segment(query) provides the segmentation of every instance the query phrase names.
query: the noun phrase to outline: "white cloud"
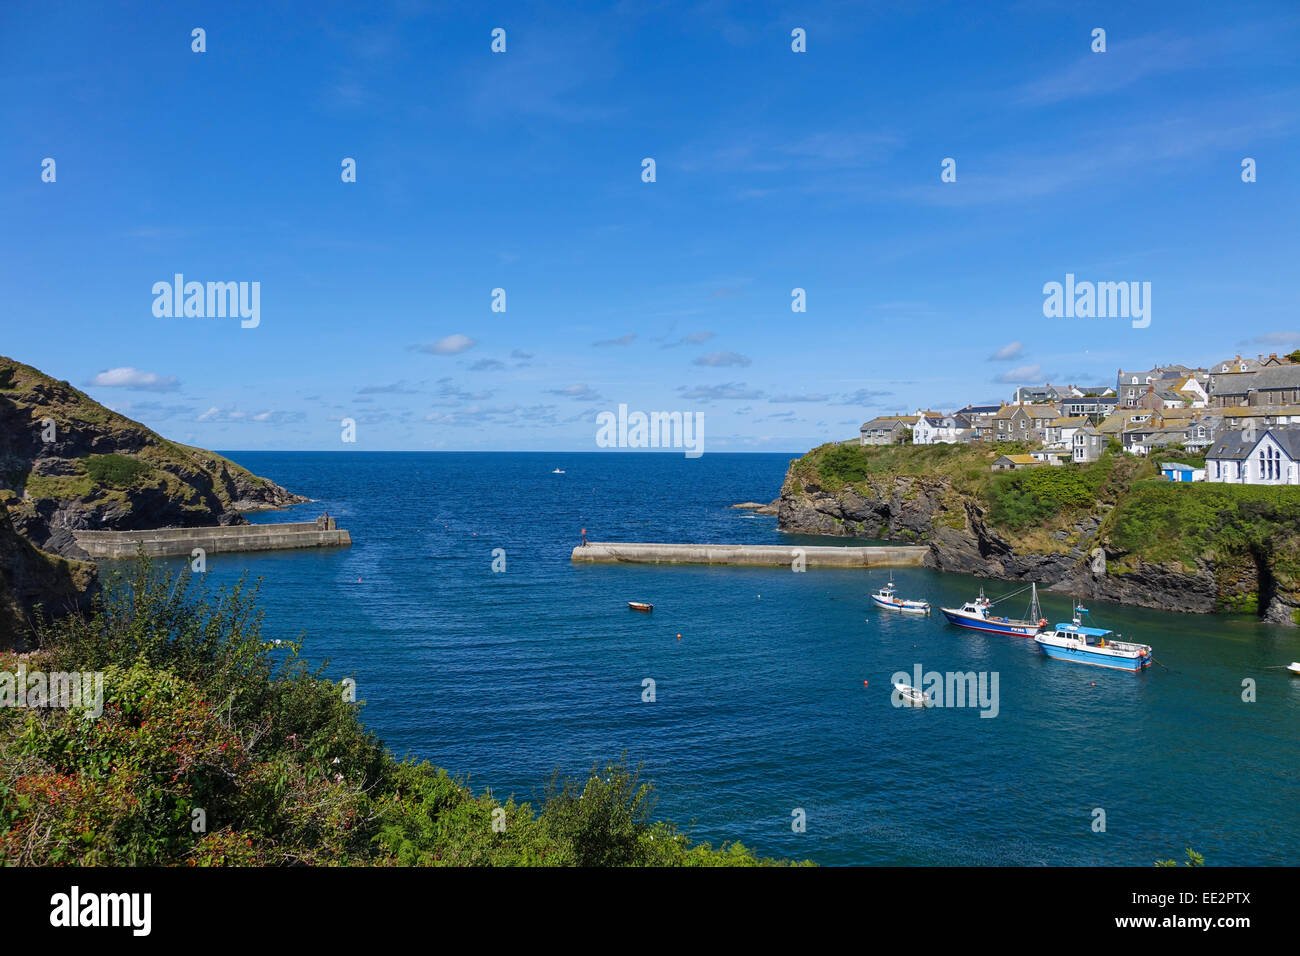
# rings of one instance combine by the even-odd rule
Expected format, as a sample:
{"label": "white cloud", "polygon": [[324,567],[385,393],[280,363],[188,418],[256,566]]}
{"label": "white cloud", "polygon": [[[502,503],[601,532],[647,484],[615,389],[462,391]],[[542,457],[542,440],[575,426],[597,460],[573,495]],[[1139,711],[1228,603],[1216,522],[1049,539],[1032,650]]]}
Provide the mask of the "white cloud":
{"label": "white cloud", "polygon": [[1023,344],[1018,341],[1014,341],[1005,345],[998,349],[989,357],[989,361],[1010,361],[1018,358],[1022,355],[1023,349]]}
{"label": "white cloud", "polygon": [[1042,380],[1042,366],[1038,364],[1030,364],[1014,368],[998,376],[995,380],[1000,383],[1015,384],[1025,384],[1038,382]]}
{"label": "white cloud", "polygon": [[158,391],[173,391],[181,385],[176,376],[163,376],[131,367],[119,367],[102,371],[93,377],[87,385],[94,387],[117,387],[135,390]]}
{"label": "white cloud", "polygon": [[477,344],[475,340],[463,334],[453,334],[433,342],[412,347],[418,351],[438,355],[452,355],[461,353],[473,347]]}

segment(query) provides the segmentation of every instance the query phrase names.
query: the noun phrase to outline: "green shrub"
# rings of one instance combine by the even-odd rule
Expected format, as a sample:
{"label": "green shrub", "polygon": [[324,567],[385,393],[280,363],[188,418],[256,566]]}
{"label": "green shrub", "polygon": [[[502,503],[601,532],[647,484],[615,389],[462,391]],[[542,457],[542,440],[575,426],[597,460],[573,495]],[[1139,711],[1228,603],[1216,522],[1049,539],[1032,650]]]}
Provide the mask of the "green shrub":
{"label": "green shrub", "polygon": [[994,523],[1012,529],[1021,529],[1044,522],[1065,511],[1091,509],[1098,500],[1098,493],[1110,472],[1110,459],[1104,459],[1084,467],[1069,465],[1054,466],[1046,465],[997,474],[990,488],[990,516]]}
{"label": "green shrub", "polygon": [[[299,660],[299,644],[263,640],[255,589],[242,582],[213,596],[195,587],[187,569],[173,581],[142,557],[130,574],[109,575],[99,607],[90,616],[65,619],[41,634],[41,649],[23,659],[29,670],[103,671],[103,713],[92,721],[76,710],[0,708],[0,865],[584,865],[772,865],[740,845],[693,844],[669,823],[651,822],[652,788],[621,761],[594,769],[585,783],[554,777],[542,810],[471,790],[430,764],[396,760],[364,726],[340,686]],[[0,670],[14,670],[18,655],[0,653]],[[200,809],[206,826],[193,826]]]}
{"label": "green shrub", "polygon": [[84,467],[87,473],[95,482],[122,489],[129,489],[144,475],[152,470],[151,466],[137,458],[114,453],[92,456],[85,460]]}

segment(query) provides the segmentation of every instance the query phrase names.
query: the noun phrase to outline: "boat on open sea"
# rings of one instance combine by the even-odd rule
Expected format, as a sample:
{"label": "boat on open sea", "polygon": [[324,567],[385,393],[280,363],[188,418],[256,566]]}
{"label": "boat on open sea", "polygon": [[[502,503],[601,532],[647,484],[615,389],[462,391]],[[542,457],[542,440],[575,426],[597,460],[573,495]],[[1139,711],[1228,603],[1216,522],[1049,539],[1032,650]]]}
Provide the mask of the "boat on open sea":
{"label": "boat on open sea", "polygon": [[871,600],[876,606],[905,613],[928,615],[931,611],[930,603],[922,601],[901,599],[897,596],[891,574],[890,581],[877,591],[871,594]]}
{"label": "boat on open sea", "polygon": [[644,602],[628,601],[627,603],[629,608],[635,611],[645,612],[649,612],[653,611],[653,604]]}
{"label": "boat on open sea", "polygon": [[1081,622],[1088,609],[1076,604],[1072,622],[1068,624],[1057,624],[1056,629],[1041,632],[1033,638],[1050,658],[1135,672],[1150,666],[1153,660],[1153,648],[1148,645],[1120,640],[1121,636],[1110,630],[1086,626]]}
{"label": "boat on open sea", "polygon": [[[1018,619],[992,614],[994,603],[986,598],[982,586],[978,598],[964,604],[959,608],[940,608],[949,623],[965,628],[990,633],[1033,637],[1046,627],[1048,622],[1042,615],[1036,591],[1036,584],[1031,584],[1032,596],[1026,619]],[[998,600],[1004,601],[1020,591]]]}

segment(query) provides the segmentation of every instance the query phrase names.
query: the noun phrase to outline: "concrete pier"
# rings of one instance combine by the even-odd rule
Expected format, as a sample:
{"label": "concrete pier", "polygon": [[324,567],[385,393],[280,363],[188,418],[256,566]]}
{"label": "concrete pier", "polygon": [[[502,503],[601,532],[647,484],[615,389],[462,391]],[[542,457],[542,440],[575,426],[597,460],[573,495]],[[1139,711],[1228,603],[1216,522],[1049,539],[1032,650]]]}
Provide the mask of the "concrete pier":
{"label": "concrete pier", "polygon": [[202,548],[206,554],[340,546],[351,546],[349,531],[336,528],[335,519],[321,517],[312,522],[281,523],[191,528],[175,528],[133,531],[74,531],[76,542],[93,559],[124,559],[134,557],[141,547],[149,556],[190,556],[195,548]]}
{"label": "concrete pier", "polygon": [[929,549],[925,546],[896,546],[862,547],[712,544],[684,544],[589,542],[573,549],[571,560],[575,562],[614,563],[654,563],[753,566],[791,566],[801,552],[805,566],[865,568],[895,566],[920,566]]}

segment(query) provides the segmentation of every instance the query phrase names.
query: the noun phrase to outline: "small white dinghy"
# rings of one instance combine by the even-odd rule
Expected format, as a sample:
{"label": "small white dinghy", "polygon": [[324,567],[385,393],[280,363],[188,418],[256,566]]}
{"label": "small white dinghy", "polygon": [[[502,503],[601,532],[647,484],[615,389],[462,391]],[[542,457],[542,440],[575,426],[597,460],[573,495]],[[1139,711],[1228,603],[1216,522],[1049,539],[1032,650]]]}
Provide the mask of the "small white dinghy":
{"label": "small white dinghy", "polygon": [[1300,676],[1300,662],[1292,662],[1287,668],[1290,673],[1294,675]]}
{"label": "small white dinghy", "polygon": [[924,707],[929,703],[929,699],[923,692],[908,684],[901,682],[893,685],[894,689],[903,705],[920,706]]}

